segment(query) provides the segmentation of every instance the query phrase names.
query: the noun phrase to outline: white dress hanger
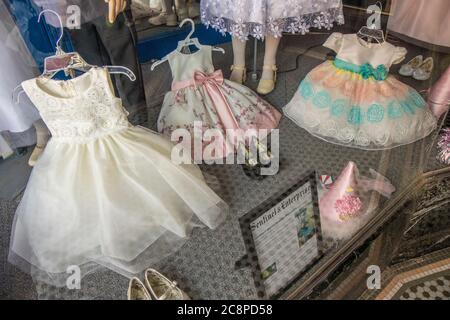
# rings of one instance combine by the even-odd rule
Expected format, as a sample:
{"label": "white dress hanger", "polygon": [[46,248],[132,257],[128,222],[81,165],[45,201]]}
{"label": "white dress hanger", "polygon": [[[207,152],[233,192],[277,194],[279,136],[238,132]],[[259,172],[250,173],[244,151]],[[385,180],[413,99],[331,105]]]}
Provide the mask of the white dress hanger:
{"label": "white dress hanger", "polygon": [[367,39],[370,43],[374,40],[379,44],[380,44],[386,41],[384,32],[381,28],[381,20],[382,6],[381,2],[377,2],[377,4],[369,6],[367,9],[367,14],[372,14],[367,20],[367,24],[360,29],[357,34],[360,39]]}
{"label": "white dress hanger", "polygon": [[[183,40],[178,42],[178,45],[175,51],[181,52],[183,48],[188,47],[193,45],[198,49],[200,49],[204,46],[199,42],[198,38],[191,38],[192,36],[195,32],[195,23],[192,19],[188,18],[182,21],[179,26],[180,28],[184,26],[187,22],[191,23],[192,28],[187,37]],[[168,60],[168,55],[163,58],[153,63],[151,67],[151,71],[154,71],[155,68],[161,64],[162,64]],[[225,50],[223,48],[217,47],[212,47],[212,50],[218,52],[222,52],[220,53],[225,54]]]}
{"label": "white dress hanger", "polygon": [[[56,49],[55,54],[44,59],[44,70],[40,77],[51,79],[60,71],[64,71],[67,76],[75,77],[75,71],[87,72],[89,70],[98,66],[88,64],[78,52],[65,53],[60,44],[64,34],[64,29],[60,15],[52,9],[45,9],[38,15],[38,22],[40,22],[42,15],[47,12],[51,13],[57,16],[60,27],[60,34],[56,44]],[[128,77],[132,81],[136,81],[136,76],[129,68],[122,66],[103,66],[111,74],[122,74]],[[13,91],[13,102],[18,104],[20,100],[20,95],[25,92],[20,84]]]}

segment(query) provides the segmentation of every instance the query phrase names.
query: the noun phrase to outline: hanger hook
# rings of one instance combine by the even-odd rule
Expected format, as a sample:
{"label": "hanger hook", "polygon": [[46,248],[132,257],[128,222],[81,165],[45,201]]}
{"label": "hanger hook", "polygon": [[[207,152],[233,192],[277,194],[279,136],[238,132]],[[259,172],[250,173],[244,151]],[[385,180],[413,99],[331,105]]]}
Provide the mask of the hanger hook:
{"label": "hanger hook", "polygon": [[186,39],[187,40],[191,39],[191,38],[193,35],[195,31],[195,23],[192,19],[188,18],[186,19],[185,19],[181,22],[179,26],[180,28],[184,26],[187,22],[190,22],[192,27],[192,29],[188,35]]}
{"label": "hanger hook", "polygon": [[52,13],[57,16],[59,22],[60,30],[60,34],[58,39],[56,43],[56,49],[59,49],[60,47],[60,43],[64,35],[64,28],[61,17],[60,16],[56,11],[49,9],[45,9],[39,13],[38,19],[38,23],[39,23],[43,14],[47,12]]}
{"label": "hanger hook", "polygon": [[383,3],[381,1],[377,1],[377,3],[375,4],[379,5],[379,6],[382,12],[383,10]]}

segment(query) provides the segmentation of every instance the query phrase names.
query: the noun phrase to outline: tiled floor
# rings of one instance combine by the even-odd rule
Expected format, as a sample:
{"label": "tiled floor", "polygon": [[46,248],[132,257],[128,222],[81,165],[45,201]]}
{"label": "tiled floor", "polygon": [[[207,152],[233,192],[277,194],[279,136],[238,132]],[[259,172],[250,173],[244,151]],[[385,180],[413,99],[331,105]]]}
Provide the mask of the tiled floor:
{"label": "tiled floor", "polygon": [[410,287],[400,296],[400,300],[450,300],[450,271],[447,274],[436,278],[432,280],[427,280],[419,284]]}

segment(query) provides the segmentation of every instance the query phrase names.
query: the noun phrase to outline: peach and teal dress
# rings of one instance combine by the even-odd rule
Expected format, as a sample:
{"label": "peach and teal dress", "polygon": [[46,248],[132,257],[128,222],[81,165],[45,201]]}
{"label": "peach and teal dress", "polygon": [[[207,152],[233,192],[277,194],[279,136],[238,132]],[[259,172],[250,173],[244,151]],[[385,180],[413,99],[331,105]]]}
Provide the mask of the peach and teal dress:
{"label": "peach and teal dress", "polygon": [[380,43],[368,43],[354,34],[333,33],[323,45],[337,52],[335,60],[322,63],[310,72],[301,83],[290,103],[284,109],[285,115],[313,135],[329,142],[345,146],[369,150],[377,150],[388,149],[414,142],[424,138],[436,129],[437,121],[428,108],[427,104],[418,92],[389,74],[390,67],[403,61],[407,52],[405,48],[397,47],[387,42]]}

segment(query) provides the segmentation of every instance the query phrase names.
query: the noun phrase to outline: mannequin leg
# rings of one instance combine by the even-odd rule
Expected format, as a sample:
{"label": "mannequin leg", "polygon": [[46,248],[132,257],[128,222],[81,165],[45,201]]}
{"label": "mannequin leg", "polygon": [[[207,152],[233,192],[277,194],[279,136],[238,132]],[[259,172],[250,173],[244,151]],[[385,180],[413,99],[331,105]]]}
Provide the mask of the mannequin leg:
{"label": "mannequin leg", "polygon": [[277,70],[276,63],[276,57],[278,49],[279,44],[281,39],[271,36],[267,36],[265,40],[265,50],[264,63],[262,75],[257,90],[258,93],[264,95],[268,94],[275,89],[276,81],[276,74]]}
{"label": "mannequin leg", "polygon": [[166,13],[168,15],[173,14],[173,0],[161,0],[162,13]]}
{"label": "mannequin leg", "polygon": [[[276,57],[279,45],[281,38],[276,38],[272,36],[267,36],[265,40],[265,47],[264,66],[276,66]],[[274,74],[273,70],[269,69],[264,69],[262,73],[262,75],[261,79],[265,79],[272,80],[274,79]]]}
{"label": "mannequin leg", "polygon": [[191,17],[192,19],[197,17],[200,16],[200,5],[194,0],[187,0],[188,15],[190,19]]}
{"label": "mannequin leg", "polygon": [[44,149],[50,137],[50,133],[47,127],[42,119],[39,120],[33,123],[34,126],[36,130],[36,135],[37,141],[36,146],[32,153],[28,162],[30,166],[34,166]]}
{"label": "mannequin leg", "polygon": [[37,140],[37,146],[44,148],[46,145],[50,137],[50,133],[47,127],[42,119],[40,119],[33,124],[36,130]]}
{"label": "mannequin leg", "polygon": [[246,41],[242,41],[234,37],[233,36],[232,41],[234,58],[232,74],[231,75],[230,80],[239,83],[243,83],[246,75],[246,72],[245,68],[246,64],[245,58],[246,48]]}
{"label": "mannequin leg", "polygon": [[161,0],[161,8],[162,8],[161,12],[158,16],[150,18],[149,22],[154,25],[161,25],[165,24],[168,26],[176,26],[177,24],[177,17],[173,9],[174,1],[175,0]]}
{"label": "mannequin leg", "polygon": [[188,11],[186,3],[186,0],[175,0],[176,11],[178,18],[180,22],[188,18]]}

